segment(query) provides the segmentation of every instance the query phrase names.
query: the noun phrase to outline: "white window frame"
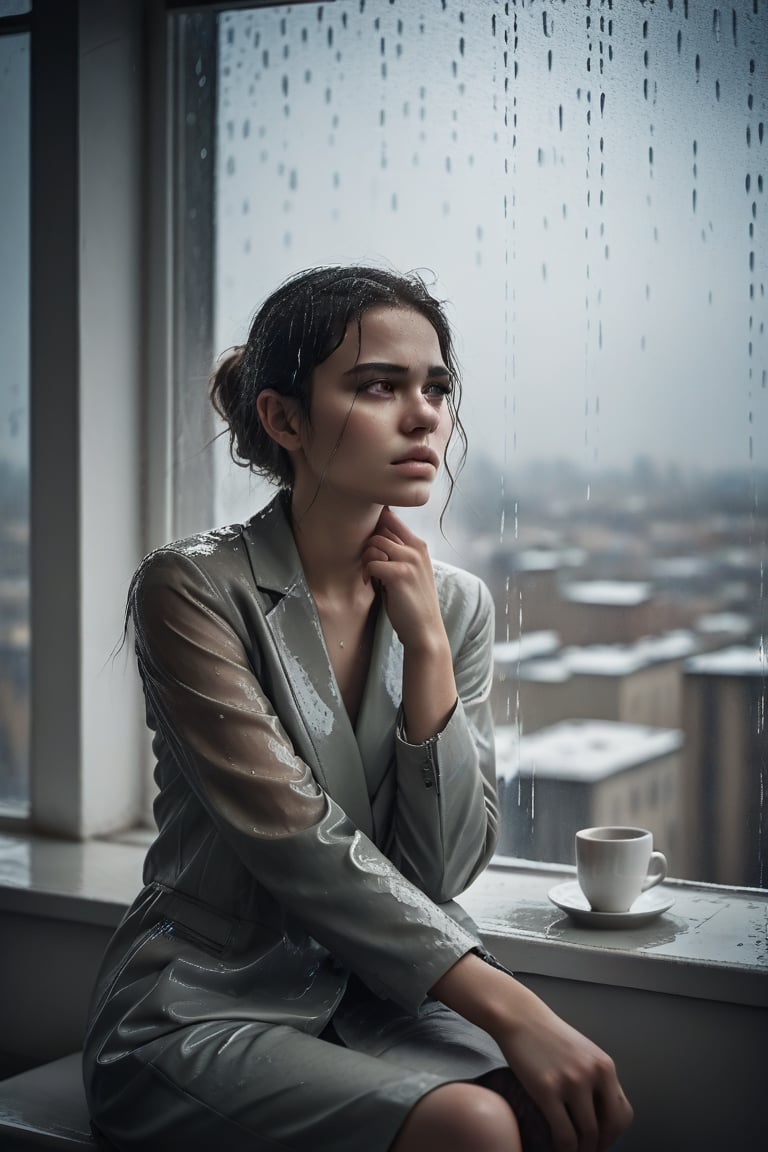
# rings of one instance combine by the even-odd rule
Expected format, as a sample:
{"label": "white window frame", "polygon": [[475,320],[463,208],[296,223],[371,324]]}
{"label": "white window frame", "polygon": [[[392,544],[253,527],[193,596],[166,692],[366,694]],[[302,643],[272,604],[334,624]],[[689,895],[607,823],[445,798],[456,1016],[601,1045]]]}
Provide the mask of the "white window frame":
{"label": "white window frame", "polygon": [[121,600],[146,538],[142,514],[141,389],[146,377],[143,331],[147,323],[142,289],[145,278],[143,200],[144,145],[142,126],[144,73],[141,7],[127,1],[103,6],[98,0],[35,0],[31,18],[30,330],[31,622],[32,644],[30,774],[30,812],[27,819],[2,821],[5,828],[41,831],[77,839],[108,833],[139,819],[143,799],[141,713],[136,678],[124,655],[111,658],[123,630]]}

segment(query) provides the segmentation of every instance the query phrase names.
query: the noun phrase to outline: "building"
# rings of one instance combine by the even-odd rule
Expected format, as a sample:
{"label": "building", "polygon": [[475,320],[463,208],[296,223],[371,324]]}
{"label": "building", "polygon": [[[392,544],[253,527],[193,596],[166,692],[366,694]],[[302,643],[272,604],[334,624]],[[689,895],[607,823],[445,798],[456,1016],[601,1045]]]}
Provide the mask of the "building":
{"label": "building", "polygon": [[[519,645],[495,645],[494,717],[497,723],[517,722],[526,735],[563,720],[578,719],[608,720],[666,728],[680,728],[682,719],[682,662],[698,650],[697,638],[690,632],[680,631],[646,637],[632,644],[594,645],[567,648],[560,651],[545,645],[545,638],[557,634],[539,633],[522,639]],[[510,660],[506,652],[517,653],[516,660]]]}
{"label": "building", "polygon": [[558,600],[558,581],[561,568],[570,561],[568,557],[555,550],[531,548],[514,551],[497,550],[490,560],[487,579],[496,607],[496,635],[499,640],[511,640],[523,631],[527,633],[553,629]]}
{"label": "building", "polygon": [[691,846],[690,871],[683,874],[693,879],[733,885],[764,886],[768,881],[768,821],[764,814],[765,796],[768,789],[768,731],[766,727],[766,702],[768,694],[768,669],[765,652],[756,646],[737,645],[692,657],[684,664],[684,710],[685,749],[683,775],[683,809],[686,820],[686,838]]}
{"label": "building", "polygon": [[683,734],[679,731],[610,721],[565,721],[528,736],[520,736],[514,725],[497,729],[497,772],[502,819],[502,834],[499,850],[502,854],[543,861],[574,863],[574,836],[579,828],[600,825],[625,825],[646,827],[653,833],[655,847],[667,856],[670,874],[678,875],[688,865],[680,814]]}
{"label": "building", "polygon": [[565,645],[630,643],[660,630],[658,613],[656,609],[651,582],[606,579],[565,582],[561,585],[559,602],[553,605],[557,619],[551,626],[557,627]]}
{"label": "building", "polygon": [[[496,642],[493,650],[494,672],[491,698],[494,720],[497,725],[522,724],[521,671],[532,663],[556,661],[560,647],[560,636],[554,631],[525,632],[516,640]],[[526,731],[530,730],[528,725],[526,708]],[[555,718],[562,718],[562,713]]]}

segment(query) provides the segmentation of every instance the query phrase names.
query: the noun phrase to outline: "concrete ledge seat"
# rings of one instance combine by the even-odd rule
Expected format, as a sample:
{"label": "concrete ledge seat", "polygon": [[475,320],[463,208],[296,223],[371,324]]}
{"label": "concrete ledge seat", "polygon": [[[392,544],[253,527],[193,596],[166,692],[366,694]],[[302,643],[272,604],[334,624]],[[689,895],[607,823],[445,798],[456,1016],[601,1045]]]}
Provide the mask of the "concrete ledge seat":
{"label": "concrete ledge seat", "polygon": [[48,1149],[69,1152],[86,1149],[97,1150],[99,1146],[92,1133],[82,1080],[81,1053],[78,1052],[0,1081],[0,1149],[4,1152],[13,1152],[32,1149]]}

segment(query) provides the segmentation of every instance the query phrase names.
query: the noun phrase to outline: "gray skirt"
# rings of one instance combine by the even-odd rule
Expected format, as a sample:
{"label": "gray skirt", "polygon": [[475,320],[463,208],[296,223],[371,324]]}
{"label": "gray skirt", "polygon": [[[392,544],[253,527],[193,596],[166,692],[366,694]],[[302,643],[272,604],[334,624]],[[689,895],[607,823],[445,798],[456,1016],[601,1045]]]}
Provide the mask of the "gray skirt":
{"label": "gray skirt", "polygon": [[437,1001],[426,1000],[417,1018],[375,996],[353,977],[329,1027],[318,1038],[287,1026],[227,1020],[199,1022],[174,1030],[92,1070],[99,1106],[95,1134],[103,1133],[119,1152],[183,1149],[188,1152],[360,1152],[388,1152],[413,1105],[440,1084],[496,1077],[507,1066],[501,1051],[489,1035]]}

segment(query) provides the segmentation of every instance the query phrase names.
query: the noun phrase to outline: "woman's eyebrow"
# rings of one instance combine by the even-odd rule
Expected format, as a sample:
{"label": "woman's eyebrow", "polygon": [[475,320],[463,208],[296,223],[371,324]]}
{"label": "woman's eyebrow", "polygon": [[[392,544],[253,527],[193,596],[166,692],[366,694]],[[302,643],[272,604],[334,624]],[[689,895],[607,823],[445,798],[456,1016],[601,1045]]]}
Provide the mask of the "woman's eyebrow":
{"label": "woman's eyebrow", "polygon": [[[371,371],[384,372],[399,375],[406,375],[410,369],[406,366],[383,362],[368,362],[360,364],[356,364],[343,374],[347,376],[363,374]],[[434,365],[427,370],[428,378],[450,376],[450,370],[443,365]]]}

